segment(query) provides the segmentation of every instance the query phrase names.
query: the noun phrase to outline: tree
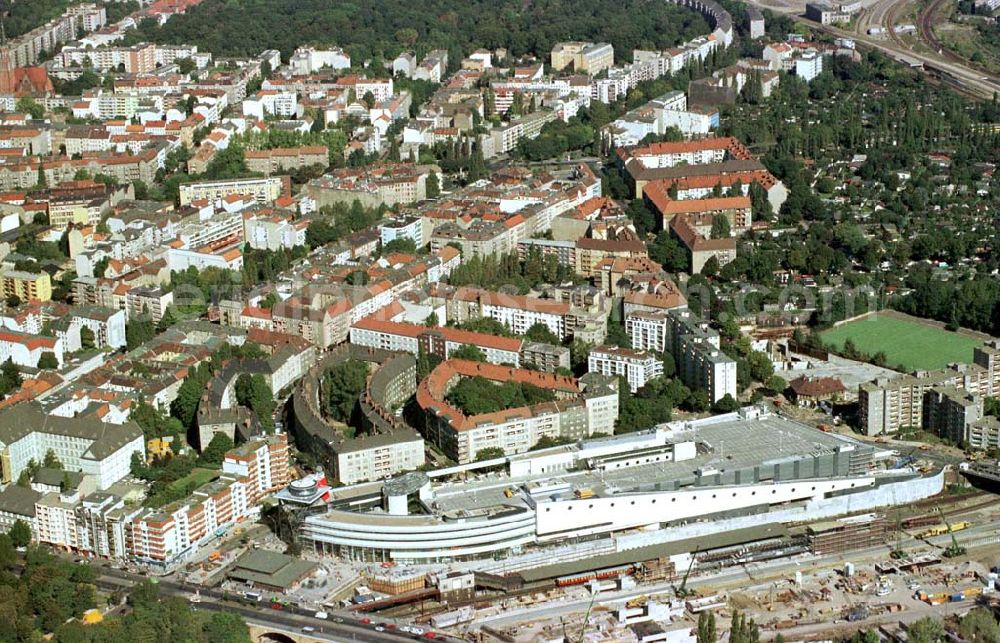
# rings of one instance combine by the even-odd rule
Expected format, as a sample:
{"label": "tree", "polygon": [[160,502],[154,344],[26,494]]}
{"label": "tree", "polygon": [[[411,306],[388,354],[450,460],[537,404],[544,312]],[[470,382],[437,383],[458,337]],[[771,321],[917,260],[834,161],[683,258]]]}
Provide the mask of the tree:
{"label": "tree", "polygon": [[392,240],[382,246],[382,254],[383,256],[395,253],[413,254],[417,252],[416,244],[413,239],[401,237]]}
{"label": "tree", "polygon": [[188,429],[193,427],[197,409],[205,388],[209,381],[211,373],[211,366],[206,362],[188,371],[187,376],[182,383],[175,398],[171,403],[170,407],[171,415],[178,419],[184,428]]}
{"label": "tree", "polygon": [[18,366],[13,363],[12,359],[7,359],[0,367],[0,397],[4,396],[20,387],[22,383],[22,378]]}
{"label": "tree", "polygon": [[711,231],[711,238],[716,239],[728,238],[732,236],[729,218],[723,214],[718,214],[713,217]]}
{"label": "tree", "polygon": [[739,402],[733,398],[731,394],[728,393],[715,402],[712,406],[712,411],[716,413],[728,413],[736,411],[740,408]]}
{"label": "tree", "polygon": [[26,547],[31,541],[31,529],[27,522],[17,518],[8,532],[12,544],[17,548]]}
{"label": "tree", "polygon": [[705,277],[712,278],[718,275],[720,267],[720,264],[717,256],[713,255],[706,261],[702,267],[700,274],[704,275]]}
{"label": "tree", "polygon": [[858,632],[850,639],[850,643],[880,643],[882,639],[876,631],[871,629],[869,629],[862,632]]}
{"label": "tree", "polygon": [[753,380],[763,383],[768,382],[770,378],[774,373],[773,363],[768,355],[760,351],[752,351],[747,358],[750,370],[750,375]]}
{"label": "tree", "polygon": [[80,330],[80,334],[81,348],[85,350],[90,350],[95,348],[96,344],[96,335],[89,327],[83,326]]}
{"label": "tree", "polygon": [[203,640],[214,643],[250,643],[251,639],[244,619],[238,615],[225,612],[212,614],[202,628]]}
{"label": "tree", "polygon": [[199,463],[214,468],[220,467],[224,459],[225,453],[234,448],[233,440],[224,433],[220,432],[214,434],[208,445],[203,445],[201,455],[198,459]]}
{"label": "tree", "polygon": [[716,626],[714,614],[711,610],[705,610],[699,614],[696,637],[697,643],[716,643],[717,639]]}
{"label": "tree", "polygon": [[323,377],[320,393],[323,412],[329,417],[341,422],[348,422],[353,415],[359,396],[365,387],[368,369],[365,363],[357,360],[349,359],[328,369]]}
{"label": "tree", "polygon": [[687,270],[688,266],[688,259],[687,252],[669,231],[660,231],[654,240],[648,247],[649,257],[663,266],[664,270],[671,272],[677,272]]}
{"label": "tree", "polygon": [[537,322],[527,329],[525,333],[525,339],[534,342],[542,342],[554,345],[560,345],[560,338],[548,328],[548,326],[541,322]]}
{"label": "tree", "polygon": [[944,629],[941,623],[932,617],[924,617],[914,622],[907,631],[908,640],[914,643],[938,643],[944,640]]}
{"label": "tree", "polygon": [[154,338],[156,334],[155,324],[147,317],[131,320],[126,323],[126,341],[128,350],[132,350]]}
{"label": "tree", "polygon": [[41,354],[38,360],[37,367],[40,369],[57,369],[59,365],[57,358],[52,352],[46,351]]}
{"label": "tree", "polygon": [[478,462],[494,459],[505,457],[505,453],[501,447],[487,447],[477,451],[475,460]]}
{"label": "tree", "polygon": [[63,465],[52,449],[48,449],[43,460],[43,465],[45,468],[56,469],[63,469]]}
{"label": "tree", "polygon": [[451,352],[448,359],[461,359],[480,362],[486,362],[486,355],[478,346],[467,344],[468,345],[463,345]]}
{"label": "tree", "polygon": [[977,608],[970,611],[966,616],[961,619],[959,626],[959,632],[964,640],[970,643],[994,643],[1000,640],[1000,625],[988,609],[984,608]]}
{"label": "tree", "polygon": [[238,403],[251,409],[257,416],[262,425],[269,430],[273,428],[273,415],[275,407],[274,397],[264,377],[260,374],[251,374],[243,373],[237,379],[235,386],[235,392]]}
{"label": "tree", "polygon": [[729,639],[730,643],[759,643],[760,637],[759,628],[752,619],[748,621],[745,616],[739,612],[734,612],[732,620]]}
{"label": "tree", "polygon": [[674,356],[669,352],[664,352],[661,357],[663,368],[663,378],[672,378],[676,373],[676,364]]}
{"label": "tree", "polygon": [[693,412],[700,413],[706,411],[710,408],[710,402],[708,392],[703,389],[695,389],[690,392],[688,397],[684,402],[684,406],[689,410]]}
{"label": "tree", "polygon": [[765,385],[769,390],[773,391],[777,394],[783,393],[787,387],[787,382],[781,376],[773,375],[766,381]]}
{"label": "tree", "polygon": [[28,114],[32,119],[39,119],[43,118],[45,114],[45,110],[44,106],[35,101],[31,96],[23,96],[17,100],[15,108],[17,112]]}
{"label": "tree", "polygon": [[16,549],[12,541],[11,537],[7,534],[0,533],[0,569],[6,569],[16,563]]}
{"label": "tree", "polygon": [[546,435],[539,438],[535,445],[530,448],[531,451],[544,449],[573,443],[573,439],[563,436],[551,437]]}
{"label": "tree", "polygon": [[428,175],[426,181],[426,196],[430,199],[437,198],[440,194],[440,180],[436,173],[432,171]]}

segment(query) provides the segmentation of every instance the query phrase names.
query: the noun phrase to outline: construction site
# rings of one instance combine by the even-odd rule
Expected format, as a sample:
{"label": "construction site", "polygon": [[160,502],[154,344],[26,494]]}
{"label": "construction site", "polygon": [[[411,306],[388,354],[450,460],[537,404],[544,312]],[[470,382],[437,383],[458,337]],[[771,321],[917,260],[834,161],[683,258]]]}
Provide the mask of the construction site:
{"label": "construction site", "polygon": [[[877,628],[886,640],[905,640],[906,625],[928,614],[940,618],[963,613],[977,605],[998,605],[1000,558],[1000,504],[993,495],[969,492],[926,501],[886,513],[872,512],[807,524],[770,524],[581,560],[545,565],[509,574],[458,569],[423,575],[406,566],[376,569],[366,583],[379,590],[352,608],[376,619],[405,619],[472,640],[692,641],[699,613],[711,609],[723,634],[734,612],[740,611],[760,625],[765,641],[781,634],[788,640],[824,640],[862,628]],[[391,583],[374,576],[393,577]]]}

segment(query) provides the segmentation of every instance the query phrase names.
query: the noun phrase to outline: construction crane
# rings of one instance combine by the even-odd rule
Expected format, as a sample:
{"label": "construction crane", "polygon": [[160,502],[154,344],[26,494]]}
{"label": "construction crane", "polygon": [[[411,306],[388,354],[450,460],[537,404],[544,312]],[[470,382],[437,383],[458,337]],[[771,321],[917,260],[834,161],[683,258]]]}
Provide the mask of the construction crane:
{"label": "construction crane", "polygon": [[895,560],[900,560],[907,559],[910,557],[902,547],[902,530],[899,509],[896,512],[896,528],[895,530],[896,536],[894,549],[890,552],[890,557]]}
{"label": "construction crane", "polygon": [[698,551],[697,548],[691,556],[691,558],[687,569],[682,579],[680,586],[674,588],[675,595],[679,598],[684,598],[693,594],[694,590],[687,589],[687,582],[695,562]]}
{"label": "construction crane", "polygon": [[958,542],[951,525],[947,520],[943,511],[938,506],[937,510],[951,538],[951,544],[944,550],[943,555],[948,558],[958,557],[964,555],[967,551],[965,547],[961,546]]}

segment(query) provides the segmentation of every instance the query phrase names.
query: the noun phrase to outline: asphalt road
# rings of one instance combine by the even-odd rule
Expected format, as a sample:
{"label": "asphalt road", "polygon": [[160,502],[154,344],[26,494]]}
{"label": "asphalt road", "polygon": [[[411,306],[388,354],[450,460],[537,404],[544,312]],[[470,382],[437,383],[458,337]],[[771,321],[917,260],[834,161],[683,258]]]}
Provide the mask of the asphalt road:
{"label": "asphalt road", "polygon": [[[179,597],[189,600],[198,592],[198,602],[192,604],[192,608],[198,610],[236,613],[241,615],[249,622],[265,627],[274,627],[296,632],[307,626],[315,629],[308,636],[335,641],[363,641],[375,643],[397,641],[428,640],[419,636],[399,631],[387,630],[380,632],[375,629],[379,619],[375,618],[368,624],[362,623],[357,615],[345,612],[328,611],[330,619],[315,619],[313,610],[304,610],[292,605],[285,606],[280,610],[271,609],[268,603],[261,603],[259,607],[230,600],[230,595],[224,592],[171,581],[159,580],[158,585],[162,595]],[[145,579],[145,577],[113,569],[95,566],[97,587],[107,590],[121,590]],[[457,639],[440,636],[436,640],[457,641]]]}

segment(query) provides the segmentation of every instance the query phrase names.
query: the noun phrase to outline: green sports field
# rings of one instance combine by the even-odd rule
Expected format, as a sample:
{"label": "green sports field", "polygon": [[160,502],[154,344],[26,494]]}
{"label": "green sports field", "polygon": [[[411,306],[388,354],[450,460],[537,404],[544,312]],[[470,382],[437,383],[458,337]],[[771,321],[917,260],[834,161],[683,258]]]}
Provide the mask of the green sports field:
{"label": "green sports field", "polygon": [[858,349],[870,355],[883,351],[887,357],[887,363],[890,367],[898,365],[907,371],[918,369],[937,369],[953,362],[971,363],[973,358],[973,348],[982,344],[980,340],[922,323],[918,320],[910,320],[898,317],[893,313],[877,315],[848,323],[823,333],[821,337],[826,344],[840,348],[849,337]]}

